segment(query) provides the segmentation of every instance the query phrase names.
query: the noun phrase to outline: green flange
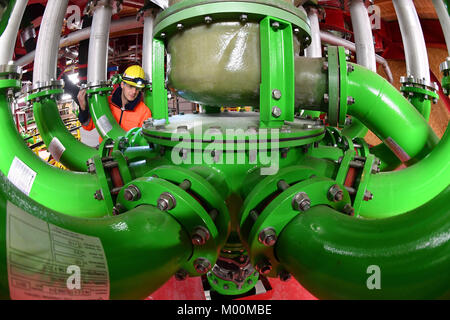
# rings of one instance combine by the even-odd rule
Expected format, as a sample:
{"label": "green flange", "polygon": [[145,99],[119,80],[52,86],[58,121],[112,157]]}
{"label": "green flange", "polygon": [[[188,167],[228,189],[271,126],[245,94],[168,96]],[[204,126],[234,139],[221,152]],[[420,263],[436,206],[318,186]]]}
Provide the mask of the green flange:
{"label": "green flange", "polygon": [[296,119],[292,122],[288,122],[280,128],[259,129],[259,113],[250,112],[236,114],[226,113],[215,114],[181,115],[171,117],[171,123],[164,126],[156,126],[144,124],[142,132],[147,141],[167,147],[175,147],[181,149],[198,151],[203,150],[234,150],[256,150],[257,143],[267,142],[267,148],[272,148],[272,142],[280,148],[287,148],[309,144],[321,140],[325,134],[324,126],[313,120],[300,120]]}
{"label": "green flange", "polygon": [[29,101],[33,102],[35,101],[39,102],[40,99],[42,99],[54,96],[55,95],[59,95],[64,93],[64,91],[62,88],[58,88],[56,89],[51,89],[39,91],[35,93],[30,94],[26,96],[25,101]]}
{"label": "green flange", "polygon": [[206,210],[210,213],[214,210],[217,210],[217,213],[212,213],[215,215],[214,222],[218,230],[218,241],[220,249],[224,245],[230,232],[230,216],[224,199],[214,186],[201,176],[191,169],[191,170],[182,167],[166,165],[168,166],[160,166],[146,173],[145,176],[150,177],[156,177],[167,180],[174,184],[180,185],[183,181],[187,180],[190,182],[190,186],[187,191],[202,203]]}
{"label": "green flange", "polygon": [[[278,19],[284,20],[292,24],[298,31],[298,38],[306,48],[311,42],[310,28],[307,21],[306,12],[287,3],[280,1],[261,0],[233,1],[215,1],[191,0],[189,1],[182,1],[169,7],[158,16],[155,22],[155,28],[153,32],[154,37],[161,39],[161,34],[169,38],[174,34],[178,32],[182,32],[182,28],[208,23],[215,21],[251,21],[258,22],[267,16],[271,16]],[[211,20],[204,20],[208,16]]]}
{"label": "green flange", "polygon": [[[141,177],[124,186],[118,195],[116,208],[119,202],[125,211],[143,205],[151,205],[166,211],[176,219],[182,225],[193,241],[198,229],[202,230],[204,243],[199,245],[193,245],[193,253],[183,265],[183,269],[193,276],[197,276],[205,273],[210,269],[217,259],[218,255],[218,249],[221,244],[219,239],[223,239],[210,214],[195,197],[178,185],[163,179],[152,177]],[[130,200],[126,200],[124,193],[131,186],[139,191],[139,196]],[[206,236],[205,230],[208,231],[209,236]],[[197,268],[200,265],[202,269]],[[161,201],[164,197],[165,201]]]}
{"label": "green flange", "polygon": [[[296,183],[285,190],[273,199],[264,209],[258,217],[251,228],[248,238],[249,251],[251,255],[251,259],[252,263],[257,269],[262,274],[275,277],[285,270],[279,263],[274,250],[273,244],[264,243],[261,236],[270,229],[276,237],[279,237],[285,227],[291,220],[304,211],[309,211],[309,206],[326,205],[332,207],[338,211],[345,212],[345,206],[351,205],[350,196],[343,186],[330,179],[322,177],[314,177],[309,179]],[[295,199],[299,199],[300,194],[306,194],[310,200],[309,205],[303,209],[295,209]],[[339,187],[342,196],[340,200],[333,201],[330,197],[330,189]]]}

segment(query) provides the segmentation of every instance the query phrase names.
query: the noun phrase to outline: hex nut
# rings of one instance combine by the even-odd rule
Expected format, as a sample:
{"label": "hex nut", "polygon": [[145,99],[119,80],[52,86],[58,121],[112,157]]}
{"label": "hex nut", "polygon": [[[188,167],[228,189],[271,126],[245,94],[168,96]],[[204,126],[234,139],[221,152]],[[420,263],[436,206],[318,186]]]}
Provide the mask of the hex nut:
{"label": "hex nut", "polygon": [[294,197],[292,201],[292,205],[294,210],[299,211],[306,211],[310,208],[311,204],[311,202],[308,196],[305,192],[298,192]]}
{"label": "hex nut", "polygon": [[275,244],[277,240],[277,235],[275,229],[271,227],[267,227],[260,232],[258,238],[259,242],[266,246],[270,246],[268,247],[275,245]]}

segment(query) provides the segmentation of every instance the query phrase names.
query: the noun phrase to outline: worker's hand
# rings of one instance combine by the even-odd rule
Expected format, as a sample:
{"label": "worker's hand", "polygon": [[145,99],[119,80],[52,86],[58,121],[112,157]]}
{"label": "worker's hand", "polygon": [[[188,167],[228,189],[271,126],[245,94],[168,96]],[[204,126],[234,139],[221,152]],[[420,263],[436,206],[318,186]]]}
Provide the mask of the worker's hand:
{"label": "worker's hand", "polygon": [[87,105],[86,102],[86,89],[81,89],[78,94],[77,97],[79,104],[80,108],[82,111],[86,110]]}

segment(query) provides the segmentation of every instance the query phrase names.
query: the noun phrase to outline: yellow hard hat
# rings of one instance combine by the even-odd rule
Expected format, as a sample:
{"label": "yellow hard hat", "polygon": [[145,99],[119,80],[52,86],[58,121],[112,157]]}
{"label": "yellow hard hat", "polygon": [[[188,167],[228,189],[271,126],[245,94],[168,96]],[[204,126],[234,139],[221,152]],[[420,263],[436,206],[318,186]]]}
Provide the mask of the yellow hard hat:
{"label": "yellow hard hat", "polygon": [[126,83],[132,86],[139,88],[144,88],[146,84],[145,77],[145,73],[143,69],[138,65],[135,65],[128,67],[125,71],[122,76],[122,80]]}

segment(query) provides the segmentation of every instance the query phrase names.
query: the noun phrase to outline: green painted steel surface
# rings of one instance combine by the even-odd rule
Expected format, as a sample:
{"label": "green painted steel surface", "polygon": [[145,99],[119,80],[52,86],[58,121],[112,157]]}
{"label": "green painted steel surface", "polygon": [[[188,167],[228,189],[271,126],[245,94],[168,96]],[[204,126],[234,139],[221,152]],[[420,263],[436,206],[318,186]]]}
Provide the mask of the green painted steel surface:
{"label": "green painted steel surface", "polygon": [[[168,123],[168,105],[167,98],[168,94],[165,85],[165,46],[163,41],[157,39],[153,39],[153,47],[152,52],[153,56],[152,61],[152,82],[151,103],[150,108],[152,112],[152,118],[157,119],[166,119],[166,123]],[[146,97],[146,101],[150,101],[150,99]],[[148,91],[146,95],[149,95]]]}
{"label": "green painted steel surface", "polygon": [[[16,129],[7,99],[4,86],[10,86],[10,80],[0,80],[0,122],[2,130],[2,155],[0,158],[0,170],[4,175],[9,176],[13,179],[13,173],[19,181],[27,182],[24,186],[25,190],[29,191],[29,195],[31,199],[56,211],[62,212],[69,215],[87,217],[100,217],[107,214],[107,209],[103,201],[94,199],[94,193],[101,188],[97,176],[84,173],[79,173],[66,171],[53,167],[42,160],[33,153],[26,145]],[[14,171],[10,170],[13,163],[15,164]],[[23,178],[19,178],[21,174]]]}
{"label": "green painted steel surface", "polygon": [[[109,286],[108,295],[110,299],[143,299],[168,281],[179,268],[189,257],[192,245],[188,236],[182,226],[168,214],[160,211],[152,206],[141,206],[119,216],[104,218],[88,218],[71,217],[49,209],[31,200],[11,184],[4,175],[0,172],[0,216],[0,257],[0,268],[8,271],[6,258],[7,202],[11,203],[27,213],[47,223],[71,232],[77,233],[79,238],[87,236],[98,238],[103,248],[107,264],[107,271],[109,276],[105,285]],[[8,272],[0,272],[0,296],[3,300],[9,298]],[[88,282],[85,265],[87,257],[80,257],[78,262],[81,272],[81,284]],[[35,275],[34,280],[46,280],[46,264],[36,264],[35,268],[40,271],[39,276]],[[49,287],[55,285],[50,282]],[[42,256],[45,252],[39,252]]]}
{"label": "green painted steel surface", "polygon": [[[392,172],[380,173],[371,177],[370,181],[367,187],[374,195],[372,200],[362,204],[361,209],[361,215],[365,217],[378,218],[387,217],[400,214],[418,207],[425,204],[448,187],[450,180],[450,127],[448,126],[444,135],[439,143],[430,154],[419,162],[405,169]],[[447,198],[449,204],[450,198]]]}
{"label": "green painted steel surface", "polygon": [[115,139],[121,136],[126,136],[126,131],[122,129],[115,119],[111,112],[111,110],[109,106],[108,95],[111,90],[108,86],[104,88],[99,88],[89,89],[85,92],[88,96],[88,100],[90,111],[91,116],[93,120],[97,130],[102,139],[109,138]]}
{"label": "green painted steel surface", "polygon": [[60,116],[56,102],[52,99],[44,98],[42,100],[33,102],[33,111],[37,127],[42,138],[48,149],[54,139],[57,139],[60,144],[57,149],[58,154],[63,147],[65,149],[60,156],[59,161],[71,170],[78,171],[87,171],[86,161],[97,153],[95,149],[87,146],[76,139],[67,129]]}
{"label": "green painted steel surface", "polygon": [[[283,266],[308,290],[317,297],[323,299],[450,299],[450,240],[449,236],[450,224],[450,209],[448,205],[450,197],[450,188],[446,188],[440,195],[425,205],[398,217],[373,221],[345,216],[325,206],[312,207],[308,212],[300,214],[291,221],[281,233],[275,248],[276,255]],[[371,266],[379,267],[380,289],[373,288],[375,274]]]}
{"label": "green painted steel surface", "polygon": [[260,103],[260,127],[281,127],[285,121],[294,121],[294,108],[295,86],[293,36],[292,25],[282,20],[273,18],[269,16],[263,19],[260,23],[261,68]]}
{"label": "green painted steel surface", "polygon": [[354,104],[348,106],[348,114],[357,118],[361,121],[375,134],[404,162],[425,157],[437,143],[438,139],[431,128],[420,114],[390,83],[380,76],[356,64],[352,64],[355,70],[348,75],[348,86],[347,95],[354,98]]}

